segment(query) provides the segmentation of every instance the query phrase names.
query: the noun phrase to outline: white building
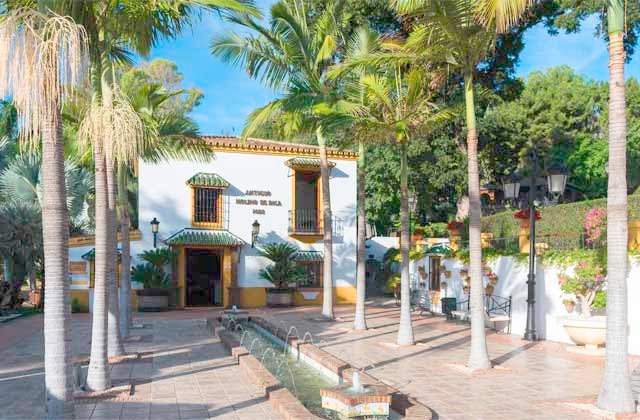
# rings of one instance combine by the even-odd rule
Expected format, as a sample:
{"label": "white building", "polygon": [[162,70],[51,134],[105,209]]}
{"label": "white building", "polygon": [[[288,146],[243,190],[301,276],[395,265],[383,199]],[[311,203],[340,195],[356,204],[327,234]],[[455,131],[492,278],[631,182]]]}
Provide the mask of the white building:
{"label": "white building", "polygon": [[[257,307],[266,304],[266,289],[273,285],[260,277],[259,272],[269,262],[256,254],[261,244],[286,241],[297,246],[299,263],[308,273],[306,281],[295,295],[296,304],[320,304],[321,300],[323,250],[320,170],[317,146],[253,139],[242,142],[236,137],[207,136],[202,138],[215,152],[215,160],[209,163],[174,161],[157,164],[140,163],[138,167],[138,199],[139,232],[133,232],[132,255],[135,264],[137,254],[154,247],[149,222],[155,218],[160,221],[157,246],[168,245],[177,251],[177,261],[174,277],[177,283],[178,307],[206,305]],[[356,242],[356,153],[331,149],[328,153],[331,169],[330,187],[333,218],[333,277],[336,302],[355,302]],[[75,238],[71,240],[72,294],[78,301],[89,304],[92,284],[90,262],[91,238]],[[252,225],[256,220],[260,225],[257,243],[252,248]]]}

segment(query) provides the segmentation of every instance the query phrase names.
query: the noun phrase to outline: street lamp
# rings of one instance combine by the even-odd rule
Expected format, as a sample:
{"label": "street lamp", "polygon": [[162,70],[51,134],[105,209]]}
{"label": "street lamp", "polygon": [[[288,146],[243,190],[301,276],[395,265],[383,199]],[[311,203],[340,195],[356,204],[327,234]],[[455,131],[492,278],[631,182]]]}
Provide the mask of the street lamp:
{"label": "street lamp", "polygon": [[252,223],[252,228],[251,237],[252,239],[251,246],[253,249],[257,239],[260,232],[260,223],[256,220]]}
{"label": "street lamp", "polygon": [[[527,284],[527,315],[524,339],[528,341],[538,341],[538,336],[535,323],[535,247],[536,240],[535,235],[535,230],[537,198],[537,184],[539,165],[539,159],[534,149],[528,155],[530,164],[529,181],[529,188],[527,204],[529,212],[530,241],[529,246],[529,268]],[[557,165],[553,165],[547,172],[547,188],[549,193],[555,201],[564,194],[568,175],[568,171],[564,167]],[[517,176],[513,175],[504,179],[503,184],[505,199],[510,200],[516,203],[519,195],[520,183]]]}
{"label": "street lamp", "polygon": [[158,221],[156,217],[155,216],[151,222],[150,221],[151,226],[151,230],[153,234],[153,247],[156,248],[157,246],[157,235],[159,230],[159,226],[160,222]]}
{"label": "street lamp", "polygon": [[414,215],[417,207],[417,197],[414,191],[409,191],[408,195],[408,199],[409,221],[409,231],[410,236],[412,233],[411,224],[412,226],[412,212]]}

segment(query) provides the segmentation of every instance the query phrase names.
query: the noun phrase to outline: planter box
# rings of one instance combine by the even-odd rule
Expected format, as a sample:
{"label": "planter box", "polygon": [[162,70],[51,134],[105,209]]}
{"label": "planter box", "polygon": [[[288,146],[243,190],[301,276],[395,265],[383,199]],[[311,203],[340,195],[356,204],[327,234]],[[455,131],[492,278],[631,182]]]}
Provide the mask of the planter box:
{"label": "planter box", "polygon": [[153,288],[148,289],[143,289],[135,290],[138,298],[138,311],[143,312],[149,312],[166,311],[169,307],[169,289]]}
{"label": "planter box", "polygon": [[583,346],[584,351],[599,354],[599,347],[606,343],[606,318],[603,316],[593,316],[589,318],[565,318],[563,321],[564,328],[569,336],[579,347]]}
{"label": "planter box", "polygon": [[274,289],[267,289],[267,305],[271,307],[288,307],[293,305],[293,290],[287,289],[288,290]]}

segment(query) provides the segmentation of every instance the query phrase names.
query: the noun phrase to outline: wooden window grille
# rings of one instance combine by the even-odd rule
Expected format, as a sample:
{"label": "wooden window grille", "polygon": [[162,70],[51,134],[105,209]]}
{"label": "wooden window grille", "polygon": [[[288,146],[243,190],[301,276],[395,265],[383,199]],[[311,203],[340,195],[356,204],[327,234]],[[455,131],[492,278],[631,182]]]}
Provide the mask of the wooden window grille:
{"label": "wooden window grille", "polygon": [[219,224],[221,215],[220,200],[222,191],[220,189],[210,188],[194,188],[194,217],[193,219],[195,223]]}

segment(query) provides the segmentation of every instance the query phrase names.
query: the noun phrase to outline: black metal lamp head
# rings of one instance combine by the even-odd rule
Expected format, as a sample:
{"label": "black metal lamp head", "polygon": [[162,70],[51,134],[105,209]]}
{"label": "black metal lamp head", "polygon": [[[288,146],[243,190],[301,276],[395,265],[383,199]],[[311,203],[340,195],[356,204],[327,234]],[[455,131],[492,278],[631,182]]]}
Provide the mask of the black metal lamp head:
{"label": "black metal lamp head", "polygon": [[547,172],[547,184],[549,193],[557,197],[561,196],[564,194],[569,173],[568,169],[564,165],[554,164]]}
{"label": "black metal lamp head", "polygon": [[253,248],[260,232],[260,224],[256,219],[252,224],[252,231],[251,235],[252,239],[252,245],[251,243],[252,248]]}
{"label": "black metal lamp head", "polygon": [[520,182],[520,176],[516,174],[513,174],[502,178],[502,182],[504,195],[505,200],[515,200],[519,197],[521,183]]}
{"label": "black metal lamp head", "polygon": [[417,197],[415,193],[416,192],[410,191],[408,196],[408,200],[409,210],[413,213],[415,213],[417,206]]}
{"label": "black metal lamp head", "polygon": [[159,230],[159,226],[160,222],[158,221],[156,217],[155,216],[151,222],[150,221],[152,233],[157,234]]}
{"label": "black metal lamp head", "polygon": [[151,226],[151,230],[153,234],[153,247],[156,248],[157,246],[157,235],[159,230],[159,226],[160,222],[158,221],[156,217],[155,216],[151,222],[150,221]]}

